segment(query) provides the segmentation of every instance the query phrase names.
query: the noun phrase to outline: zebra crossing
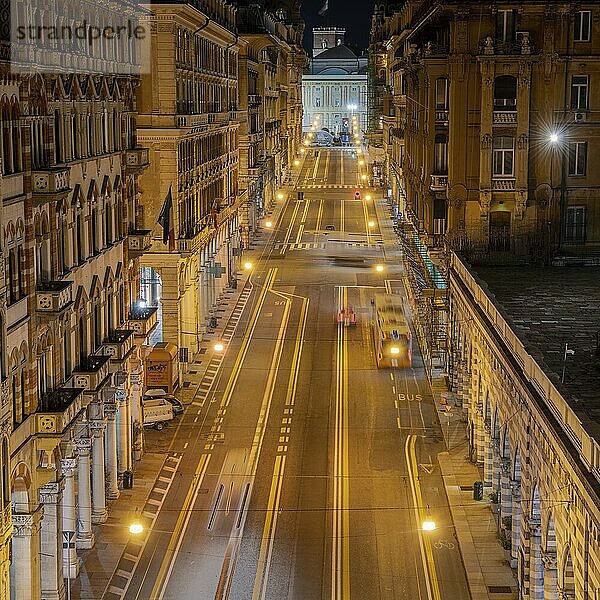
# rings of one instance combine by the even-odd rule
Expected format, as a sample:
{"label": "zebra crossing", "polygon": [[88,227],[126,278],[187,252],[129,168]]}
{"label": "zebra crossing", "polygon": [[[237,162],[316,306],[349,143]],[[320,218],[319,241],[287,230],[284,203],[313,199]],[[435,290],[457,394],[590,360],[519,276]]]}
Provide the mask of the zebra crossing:
{"label": "zebra crossing", "polygon": [[148,538],[153,530],[154,524],[172,483],[182,457],[180,453],[172,453],[167,456],[151,491],[148,496],[142,512],[142,515],[146,521],[144,530],[140,536],[130,539],[124,549],[119,562],[108,584],[102,597],[107,600],[115,600],[122,599],[126,593],[133,575],[141,557]]}
{"label": "zebra crossing", "polygon": [[327,184],[329,183],[321,184],[312,184],[302,183],[298,185],[298,189],[352,189],[364,188],[365,186],[361,184],[356,185],[342,184]]}
{"label": "zebra crossing", "polygon": [[341,244],[348,247],[371,248],[375,246],[380,246],[384,244],[383,240],[379,239],[375,239],[369,243],[365,242],[348,242],[340,240],[332,240],[327,243],[312,243],[308,242],[304,243],[276,243],[273,248],[276,250],[284,249],[288,251],[308,250],[317,249],[324,249],[330,244]]}

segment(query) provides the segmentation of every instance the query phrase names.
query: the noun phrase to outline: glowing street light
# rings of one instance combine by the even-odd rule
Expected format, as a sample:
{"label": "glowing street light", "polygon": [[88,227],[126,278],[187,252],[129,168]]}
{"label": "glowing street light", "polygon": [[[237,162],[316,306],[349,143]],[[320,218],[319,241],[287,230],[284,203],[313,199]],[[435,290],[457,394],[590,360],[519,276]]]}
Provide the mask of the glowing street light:
{"label": "glowing street light", "polygon": [[375,222],[373,221],[369,221],[368,224],[368,226],[372,228],[373,227],[375,227]]}
{"label": "glowing street light", "polygon": [[144,529],[142,524],[139,522],[134,522],[129,525],[129,531],[131,534],[138,535],[142,533]]}
{"label": "glowing street light", "polygon": [[362,166],[364,165],[364,160],[360,159],[362,160],[359,160],[359,165]]}
{"label": "glowing street light", "polygon": [[383,265],[376,265],[375,269],[376,269],[377,272],[383,272],[384,268]]}
{"label": "glowing street light", "polygon": [[300,149],[300,153],[303,154],[304,154],[305,150],[302,146]]}
{"label": "glowing street light", "polygon": [[366,195],[365,198],[365,200],[370,201],[372,199],[371,195]]}
{"label": "glowing street light", "polygon": [[367,175],[366,174],[362,174],[361,176],[361,180],[365,181],[367,179]]}
{"label": "glowing street light", "polygon": [[270,228],[272,228],[273,225],[271,221],[266,221],[265,223],[265,227]]}
{"label": "glowing street light", "polygon": [[394,346],[390,348],[390,353],[395,355],[399,354],[400,350],[399,347],[395,346]]}
{"label": "glowing street light", "polygon": [[300,162],[300,161],[296,159],[293,164],[295,165],[293,166],[299,166]]}
{"label": "glowing street light", "polygon": [[219,342],[218,342],[214,344],[213,348],[215,352],[221,352],[224,350],[224,346],[223,343]]}
{"label": "glowing street light", "polygon": [[277,197],[280,201],[281,200],[285,197],[284,196],[280,191],[277,195]]}
{"label": "glowing street light", "polygon": [[549,137],[549,141],[551,144],[555,144],[558,143],[560,138],[559,137],[558,133],[554,132],[552,132]]}
{"label": "glowing street light", "polygon": [[247,271],[248,270],[252,269],[253,265],[253,263],[251,262],[246,262],[244,263],[244,267]]}
{"label": "glowing street light", "polygon": [[436,525],[434,521],[432,520],[424,520],[422,524],[422,530],[425,531],[433,531],[436,529]]}

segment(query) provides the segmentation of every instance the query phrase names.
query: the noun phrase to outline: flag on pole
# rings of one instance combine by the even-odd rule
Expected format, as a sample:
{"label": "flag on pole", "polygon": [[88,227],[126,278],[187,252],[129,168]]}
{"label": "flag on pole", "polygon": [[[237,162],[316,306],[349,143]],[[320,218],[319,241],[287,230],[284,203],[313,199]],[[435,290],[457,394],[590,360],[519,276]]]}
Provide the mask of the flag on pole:
{"label": "flag on pole", "polygon": [[170,186],[157,222],[163,227],[163,244],[168,244],[168,251],[171,252],[175,249],[174,228],[172,210],[173,206],[172,197],[172,187]]}
{"label": "flag on pole", "polygon": [[325,3],[322,8],[318,11],[318,15],[321,16],[323,16],[328,10],[328,1],[330,0],[325,0]]}

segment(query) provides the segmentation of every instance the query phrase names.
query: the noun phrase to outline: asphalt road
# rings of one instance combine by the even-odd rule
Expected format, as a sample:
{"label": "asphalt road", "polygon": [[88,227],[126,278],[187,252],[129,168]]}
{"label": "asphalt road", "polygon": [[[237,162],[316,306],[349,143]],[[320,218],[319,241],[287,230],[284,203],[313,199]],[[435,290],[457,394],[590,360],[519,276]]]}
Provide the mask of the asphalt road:
{"label": "asphalt road", "polygon": [[[129,599],[355,599],[458,600],[470,598],[436,458],[445,447],[416,341],[412,369],[377,369],[373,350],[370,301],[377,289],[402,293],[400,250],[382,238],[373,203],[375,192],[359,186],[366,171],[349,149],[311,149],[303,162],[294,192],[289,195],[251,277],[252,293],[216,377],[208,401],[187,407],[170,447],[184,455],[125,595]],[[355,328],[336,325],[337,310],[352,306],[358,318]],[[423,520],[435,520],[436,531],[422,531]]]}

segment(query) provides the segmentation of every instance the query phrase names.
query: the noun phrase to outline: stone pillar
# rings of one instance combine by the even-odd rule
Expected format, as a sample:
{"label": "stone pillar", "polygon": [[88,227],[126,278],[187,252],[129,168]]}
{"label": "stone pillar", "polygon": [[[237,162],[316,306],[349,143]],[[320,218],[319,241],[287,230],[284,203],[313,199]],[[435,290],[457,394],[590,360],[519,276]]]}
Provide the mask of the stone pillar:
{"label": "stone pillar", "polygon": [[41,598],[40,563],[40,524],[43,513],[43,505],[34,512],[25,514],[12,513],[12,560],[10,568],[10,578],[11,600],[37,600]]}
{"label": "stone pillar", "polygon": [[59,600],[64,598],[65,593],[63,577],[62,526],[62,501],[63,479],[58,482],[50,482],[39,488],[40,500],[44,507],[43,516],[41,524],[41,550],[40,554],[41,572],[41,583],[42,599],[47,600]]}
{"label": "stone pillar", "polygon": [[484,448],[484,484],[487,486],[491,486],[493,477],[493,459],[492,444],[491,427],[487,424],[485,425]]}
{"label": "stone pillar", "polygon": [[130,396],[127,389],[117,388],[117,403],[118,409],[116,414],[117,436],[117,467],[118,479],[121,480],[124,471],[131,469],[131,455],[132,449],[131,428]]}
{"label": "stone pillar", "polygon": [[529,600],[543,600],[544,596],[544,570],[542,562],[541,537],[541,524],[539,519],[530,518],[528,525],[529,535],[529,573],[530,589]]}
{"label": "stone pillar", "polygon": [[77,547],[84,549],[92,548],[94,544],[94,535],[92,531],[92,508],[90,470],[90,460],[91,438],[81,438],[76,440],[78,455],[78,487],[77,506],[78,510],[77,533]]}
{"label": "stone pillar", "polygon": [[492,483],[493,489],[496,489],[496,491],[500,492],[499,484],[500,474],[500,442],[499,438],[492,438],[492,454],[493,470]]}
{"label": "stone pillar", "polygon": [[106,498],[113,500],[119,498],[118,479],[117,444],[117,430],[116,417],[117,407],[114,402],[104,402],[104,412],[107,419],[106,426],[105,444],[106,476]]}
{"label": "stone pillar", "polygon": [[62,531],[63,535],[62,544],[63,575],[67,578],[73,579],[77,577],[79,572],[79,564],[76,551],[77,509],[75,490],[75,472],[77,468],[77,459],[76,457],[62,459],[61,466],[64,484],[62,508]]}
{"label": "stone pillar", "polygon": [[500,459],[500,467],[501,487],[500,492],[501,500],[499,510],[500,508],[500,518],[511,517],[512,521],[512,500],[510,484],[510,460],[504,457]]}
{"label": "stone pillar", "polygon": [[542,553],[542,560],[544,568],[544,600],[556,600],[558,595],[557,584],[558,577],[557,576],[557,556],[555,551],[547,551]]}
{"label": "stone pillar", "polygon": [[129,397],[132,425],[132,437],[133,459],[136,461],[141,459],[143,455],[143,420],[141,408],[141,389],[143,382],[142,361],[137,359],[130,362],[132,370],[130,372],[130,393]]}
{"label": "stone pillar", "polygon": [[512,524],[511,561],[511,567],[516,568],[517,567],[520,543],[521,515],[521,484],[520,480],[511,480],[512,510]]}
{"label": "stone pillar", "polygon": [[104,430],[105,424],[101,421],[92,421],[90,425],[93,434],[92,441],[92,523],[97,524],[105,522],[107,518],[106,499],[106,491],[104,453]]}

